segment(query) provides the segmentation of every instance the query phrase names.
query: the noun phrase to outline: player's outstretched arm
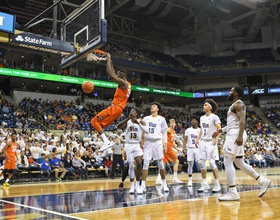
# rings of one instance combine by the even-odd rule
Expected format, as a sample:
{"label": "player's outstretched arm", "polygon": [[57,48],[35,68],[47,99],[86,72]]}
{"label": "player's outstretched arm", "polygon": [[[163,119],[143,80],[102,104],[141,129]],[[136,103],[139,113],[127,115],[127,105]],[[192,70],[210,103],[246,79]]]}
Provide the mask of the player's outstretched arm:
{"label": "player's outstretched arm", "polygon": [[126,129],[127,125],[127,123],[130,119],[130,117],[129,117],[125,119],[117,125],[118,130],[119,129],[123,129],[122,130]]}
{"label": "player's outstretched arm", "polygon": [[107,56],[107,60],[106,71],[109,76],[117,83],[118,83],[120,87],[121,87],[125,90],[127,87],[127,83],[122,79],[118,77],[113,66],[113,63],[111,59],[111,56],[108,52]]}

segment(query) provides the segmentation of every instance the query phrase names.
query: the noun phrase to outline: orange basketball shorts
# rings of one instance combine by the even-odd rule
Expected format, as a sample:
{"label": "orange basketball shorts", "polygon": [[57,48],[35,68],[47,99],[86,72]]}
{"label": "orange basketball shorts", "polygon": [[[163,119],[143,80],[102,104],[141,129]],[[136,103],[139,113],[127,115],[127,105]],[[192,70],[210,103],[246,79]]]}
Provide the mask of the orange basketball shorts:
{"label": "orange basketball shorts", "polygon": [[169,150],[169,147],[166,154],[164,154],[164,157],[163,162],[166,163],[169,161],[173,161],[177,160],[177,157],[175,153],[172,149],[171,147]]}
{"label": "orange basketball shorts", "polygon": [[111,105],[106,109],[102,111],[94,117],[97,118],[99,123],[102,127],[106,128],[111,124],[117,119],[120,117],[123,112],[122,108],[118,106],[114,105]]}

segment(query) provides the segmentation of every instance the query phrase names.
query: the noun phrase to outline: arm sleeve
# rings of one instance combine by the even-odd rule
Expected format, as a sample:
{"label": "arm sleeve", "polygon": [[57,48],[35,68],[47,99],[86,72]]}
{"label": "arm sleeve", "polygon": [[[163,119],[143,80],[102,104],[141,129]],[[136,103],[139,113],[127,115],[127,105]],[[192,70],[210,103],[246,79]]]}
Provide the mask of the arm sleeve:
{"label": "arm sleeve", "polygon": [[227,126],[226,126],[222,128],[223,133],[224,132],[227,132]]}
{"label": "arm sleeve", "polygon": [[149,133],[149,131],[148,127],[143,125],[139,122],[139,125],[142,130],[147,134]]}

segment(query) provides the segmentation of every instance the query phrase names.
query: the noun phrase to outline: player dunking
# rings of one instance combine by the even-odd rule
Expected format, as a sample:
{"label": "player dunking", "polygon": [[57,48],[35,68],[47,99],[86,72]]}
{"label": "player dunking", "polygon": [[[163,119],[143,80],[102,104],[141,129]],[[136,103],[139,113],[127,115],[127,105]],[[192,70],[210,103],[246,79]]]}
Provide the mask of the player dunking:
{"label": "player dunking", "polygon": [[152,158],[157,161],[163,183],[162,187],[165,193],[169,191],[166,183],[164,166],[163,161],[163,148],[166,154],[167,152],[167,133],[166,131],[168,127],[165,118],[157,114],[161,111],[161,106],[159,102],[154,102],[151,107],[151,116],[146,116],[143,120],[149,128],[149,133],[147,134],[142,133],[142,137],[144,141],[144,148],[143,159],[144,161],[142,175],[142,186],[143,192],[146,192],[146,179],[148,172],[149,164]]}
{"label": "player dunking", "polygon": [[[170,161],[174,161],[174,175],[172,181],[174,183],[181,183],[183,182],[178,179],[177,175],[179,163],[179,161],[175,153],[172,148],[173,146],[178,152],[179,150],[176,145],[175,142],[174,137],[175,139],[175,132],[174,127],[175,129],[176,124],[174,119],[170,119],[170,126],[167,130],[167,139],[168,137],[167,146],[167,152],[164,156],[163,162],[165,168],[166,163],[167,163]],[[156,183],[157,184],[162,184],[162,182],[160,173],[159,172],[158,177]]]}
{"label": "player dunking", "polygon": [[240,198],[239,194],[237,191],[235,183],[235,169],[233,165],[234,161],[235,165],[257,181],[261,187],[259,197],[262,197],[267,191],[271,181],[262,177],[249,165],[245,163],[243,158],[244,152],[244,144],[246,141],[247,135],[245,131],[245,125],[246,107],[244,103],[241,99],[245,91],[240,87],[233,87],[230,92],[228,98],[229,101],[232,101],[232,104],[229,109],[227,115],[227,126],[213,133],[213,138],[217,137],[221,132],[227,132],[226,138],[223,150],[224,156],[224,162],[226,175],[228,182],[229,188],[229,192],[225,195],[219,198],[220,201],[226,201],[239,200]]}
{"label": "player dunking", "polygon": [[[136,109],[132,109],[128,118],[121,122],[118,126],[118,128],[125,129],[125,150],[127,158],[129,164],[129,168],[128,172],[130,179],[131,187],[129,191],[129,193],[134,193],[136,188],[136,190],[137,194],[142,194],[143,192],[139,182],[140,180],[142,168],[142,158],[143,152],[140,146],[140,143],[142,135],[142,130],[146,133],[150,132],[149,131],[147,127],[145,126],[145,122],[142,120],[137,120],[137,111]],[[136,163],[136,187],[134,186],[134,175],[135,177],[134,168],[134,160]]]}
{"label": "player dunking", "polygon": [[197,190],[202,192],[210,189],[206,179],[207,170],[206,169],[206,160],[208,160],[212,169],[213,174],[215,179],[215,183],[214,187],[212,191],[217,192],[221,190],[218,178],[218,170],[215,161],[218,157],[217,145],[217,141],[220,134],[213,139],[212,136],[213,133],[221,128],[221,122],[218,116],[214,114],[217,110],[218,107],[216,102],[212,99],[206,99],[203,106],[203,110],[205,115],[201,116],[200,121],[200,131],[198,136],[195,142],[197,148],[199,144],[199,149],[200,155],[199,164],[203,181],[200,188]]}
{"label": "player dunking", "polygon": [[131,84],[127,81],[126,74],[127,76],[126,70],[122,69],[122,70],[117,71],[117,75],[114,69],[110,54],[107,54],[107,60],[106,71],[109,76],[118,84],[111,106],[106,109],[102,111],[98,114],[91,120],[91,124],[100,135],[104,143],[104,144],[100,150],[100,151],[104,151],[110,147],[110,142],[104,133],[102,128],[106,128],[118,118],[120,117],[125,107],[131,92]]}
{"label": "player dunking", "polygon": [[191,125],[193,126],[185,130],[184,140],[183,145],[184,150],[187,151],[188,171],[189,180],[188,181],[188,186],[191,187],[192,185],[192,175],[193,171],[194,159],[197,163],[199,160],[199,149],[195,147],[195,142],[199,134],[200,130],[199,126],[198,128],[199,120],[197,117],[192,117],[191,120]]}
{"label": "player dunking", "polygon": [[16,137],[17,137],[15,132],[14,132],[11,137],[11,141],[9,141],[3,149],[3,152],[5,156],[5,163],[3,172],[0,175],[0,179],[1,181],[4,177],[4,173],[8,173],[8,177],[3,185],[7,187],[9,186],[9,181],[11,178],[13,174],[15,169],[15,165],[16,161],[15,161],[17,146]]}

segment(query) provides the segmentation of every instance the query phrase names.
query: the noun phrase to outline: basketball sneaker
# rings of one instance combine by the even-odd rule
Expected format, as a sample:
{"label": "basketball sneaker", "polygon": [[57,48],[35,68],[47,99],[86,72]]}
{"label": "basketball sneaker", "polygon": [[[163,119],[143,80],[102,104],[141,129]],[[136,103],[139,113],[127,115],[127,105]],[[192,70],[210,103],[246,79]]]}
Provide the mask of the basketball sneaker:
{"label": "basketball sneaker", "polygon": [[162,180],[160,176],[158,176],[156,181],[155,184],[158,185],[162,185],[163,184]]}
{"label": "basketball sneaker", "polygon": [[240,196],[238,192],[229,192],[223,196],[218,198],[219,201],[236,201],[240,199]]}
{"label": "basketball sneaker", "polygon": [[264,180],[260,183],[261,189],[259,196],[260,197],[262,197],[267,191],[271,183],[271,180],[267,179],[262,179]]}
{"label": "basketball sneaker", "polygon": [[139,187],[136,187],[136,193],[139,195],[143,194],[143,190],[141,186],[137,186]]}
{"label": "basketball sneaker", "polygon": [[11,185],[7,182],[6,182],[2,185],[5,187],[9,187]]}
{"label": "basketball sneaker", "polygon": [[177,178],[173,178],[172,181],[172,183],[184,183],[181,181]]}
{"label": "basketball sneaker", "polygon": [[121,191],[123,191],[123,186],[124,186],[122,182],[118,185],[120,186],[117,188]]}
{"label": "basketball sneaker", "polygon": [[146,187],[145,186],[141,186],[143,194],[144,193],[146,193]]}
{"label": "basketball sneaker", "polygon": [[214,186],[213,190],[211,191],[216,192],[217,192],[221,191],[221,187],[219,183],[215,183]]}
{"label": "basketball sneaker", "polygon": [[188,187],[192,187],[192,181],[190,179],[188,182]]}
{"label": "basketball sneaker", "polygon": [[112,147],[114,144],[113,142],[107,142],[109,143],[104,143],[102,147],[98,150],[98,152],[102,152]]}
{"label": "basketball sneaker", "polygon": [[129,191],[129,194],[134,194],[135,192],[135,187],[133,186],[132,185]]}
{"label": "basketball sneaker", "polygon": [[198,190],[199,192],[203,192],[209,190],[210,189],[210,185],[209,187],[208,183],[202,183],[200,188]]}

